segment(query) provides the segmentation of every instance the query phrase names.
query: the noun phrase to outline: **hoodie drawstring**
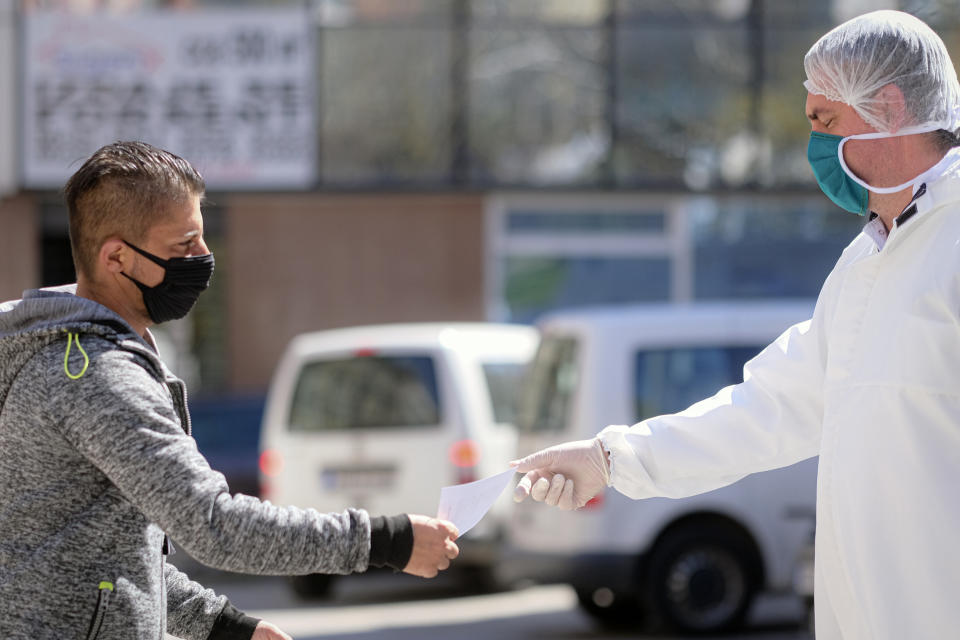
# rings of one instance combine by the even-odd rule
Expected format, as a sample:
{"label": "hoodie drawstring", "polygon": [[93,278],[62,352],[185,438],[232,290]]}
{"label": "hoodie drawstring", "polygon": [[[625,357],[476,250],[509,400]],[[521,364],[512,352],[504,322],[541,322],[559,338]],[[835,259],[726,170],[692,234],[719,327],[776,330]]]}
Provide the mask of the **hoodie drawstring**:
{"label": "hoodie drawstring", "polygon": [[[79,339],[79,334],[67,331],[68,335],[68,343],[64,358],[64,369],[67,376],[72,380],[76,380],[82,377],[85,373],[89,365],[89,357],[80,344]],[[75,375],[70,372],[69,365],[69,358],[71,346],[74,341],[81,354],[83,355],[84,361],[83,367],[78,374]]]}

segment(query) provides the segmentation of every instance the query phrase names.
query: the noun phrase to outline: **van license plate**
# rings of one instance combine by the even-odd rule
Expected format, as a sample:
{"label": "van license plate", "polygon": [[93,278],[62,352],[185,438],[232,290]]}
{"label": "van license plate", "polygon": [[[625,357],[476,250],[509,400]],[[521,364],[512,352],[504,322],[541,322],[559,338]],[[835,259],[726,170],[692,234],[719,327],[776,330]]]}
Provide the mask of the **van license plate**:
{"label": "van license plate", "polygon": [[396,473],[396,467],[392,465],[364,465],[360,466],[327,467],[321,470],[321,484],[325,490],[341,490],[348,491],[382,489],[390,487],[393,483]]}

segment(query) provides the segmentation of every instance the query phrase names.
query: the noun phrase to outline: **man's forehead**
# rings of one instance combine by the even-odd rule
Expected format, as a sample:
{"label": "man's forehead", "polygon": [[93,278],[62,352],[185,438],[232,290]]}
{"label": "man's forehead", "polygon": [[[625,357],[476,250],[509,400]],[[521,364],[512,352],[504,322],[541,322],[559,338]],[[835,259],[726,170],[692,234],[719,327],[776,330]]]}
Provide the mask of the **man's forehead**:
{"label": "man's forehead", "polygon": [[843,103],[829,100],[824,95],[808,93],[806,104],[806,113],[809,118],[818,117],[824,115],[835,115],[849,107]]}
{"label": "man's forehead", "polygon": [[836,110],[827,106],[809,105],[806,110],[806,114],[809,119],[822,119],[826,116],[830,116],[835,114]]}
{"label": "man's forehead", "polygon": [[203,221],[198,199],[193,201],[173,206],[164,218],[151,228],[151,233],[158,233],[170,237],[182,238],[184,240],[203,235]]}

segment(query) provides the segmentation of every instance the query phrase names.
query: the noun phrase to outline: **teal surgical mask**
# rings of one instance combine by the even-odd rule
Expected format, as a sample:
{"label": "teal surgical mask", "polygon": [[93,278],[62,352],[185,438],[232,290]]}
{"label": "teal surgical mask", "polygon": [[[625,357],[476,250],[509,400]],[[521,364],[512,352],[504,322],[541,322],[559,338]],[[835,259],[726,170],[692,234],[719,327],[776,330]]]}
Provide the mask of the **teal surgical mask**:
{"label": "teal surgical mask", "polygon": [[843,155],[843,147],[850,139],[874,139],[895,137],[930,132],[940,127],[928,125],[916,127],[908,127],[901,129],[895,133],[879,132],[852,135],[847,137],[812,131],[807,152],[808,159],[820,188],[835,204],[848,211],[863,216],[868,211],[869,192],[881,194],[896,193],[916,184],[921,176],[892,187],[875,187],[868,184],[856,175],[847,167]]}
{"label": "teal surgical mask", "polygon": [[843,209],[862,216],[866,214],[869,196],[868,190],[849,177],[840,162],[840,144],[844,137],[813,131],[810,136],[807,153],[808,160],[821,190],[836,204]]}

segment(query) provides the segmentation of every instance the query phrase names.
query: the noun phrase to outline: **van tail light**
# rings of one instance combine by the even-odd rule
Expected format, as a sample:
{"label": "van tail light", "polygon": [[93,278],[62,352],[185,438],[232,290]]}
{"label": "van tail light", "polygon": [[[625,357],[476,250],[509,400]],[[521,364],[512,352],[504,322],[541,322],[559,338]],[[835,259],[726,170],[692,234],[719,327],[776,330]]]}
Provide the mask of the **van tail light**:
{"label": "van tail light", "polygon": [[259,468],[261,473],[266,477],[270,478],[278,476],[283,471],[284,462],[282,454],[276,450],[272,449],[266,449],[261,454],[259,458]]}
{"label": "van tail light", "polygon": [[354,351],[354,356],[358,358],[372,357],[376,355],[376,350],[372,348],[361,348]]}
{"label": "van tail light", "polygon": [[471,440],[461,440],[455,442],[450,446],[449,453],[449,458],[456,470],[456,479],[457,483],[461,484],[476,481],[476,466],[479,460],[479,451],[477,445]]}
{"label": "van tail light", "polygon": [[601,492],[588,501],[581,510],[596,510],[600,508],[603,504],[605,500],[605,494]]}

